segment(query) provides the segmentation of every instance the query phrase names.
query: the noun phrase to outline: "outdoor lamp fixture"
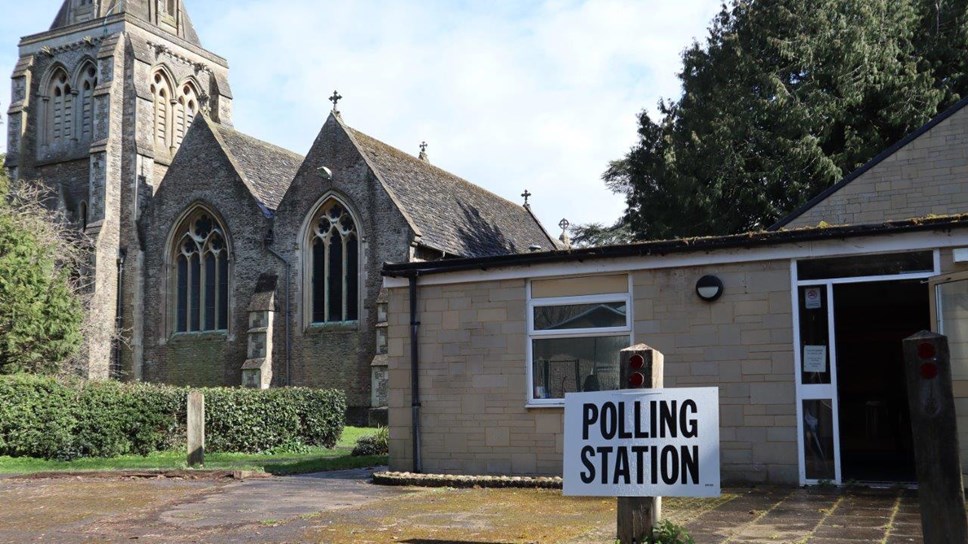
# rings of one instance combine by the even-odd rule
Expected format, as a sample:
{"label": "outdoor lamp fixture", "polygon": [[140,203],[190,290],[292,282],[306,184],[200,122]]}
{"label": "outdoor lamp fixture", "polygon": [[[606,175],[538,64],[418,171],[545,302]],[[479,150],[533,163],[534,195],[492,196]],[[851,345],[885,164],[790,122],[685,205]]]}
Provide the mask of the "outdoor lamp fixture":
{"label": "outdoor lamp fixture", "polygon": [[705,275],[696,282],[696,293],[703,301],[712,302],[718,299],[722,294],[724,290],[724,286],[721,279],[713,275]]}

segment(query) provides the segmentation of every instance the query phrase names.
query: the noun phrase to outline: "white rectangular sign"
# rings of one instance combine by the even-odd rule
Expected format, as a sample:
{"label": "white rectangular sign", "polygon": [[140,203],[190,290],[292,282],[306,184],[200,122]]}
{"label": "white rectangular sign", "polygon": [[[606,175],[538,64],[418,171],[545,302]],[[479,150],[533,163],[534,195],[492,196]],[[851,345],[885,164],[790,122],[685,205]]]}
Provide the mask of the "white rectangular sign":
{"label": "white rectangular sign", "polygon": [[720,495],[720,463],[718,387],[697,388],[637,389],[565,394],[564,432],[563,493],[567,495],[632,497],[645,496],[676,496],[709,497]]}
{"label": "white rectangular sign", "polygon": [[822,373],[826,372],[826,351],[827,347],[824,345],[805,345],[803,356],[803,372]]}

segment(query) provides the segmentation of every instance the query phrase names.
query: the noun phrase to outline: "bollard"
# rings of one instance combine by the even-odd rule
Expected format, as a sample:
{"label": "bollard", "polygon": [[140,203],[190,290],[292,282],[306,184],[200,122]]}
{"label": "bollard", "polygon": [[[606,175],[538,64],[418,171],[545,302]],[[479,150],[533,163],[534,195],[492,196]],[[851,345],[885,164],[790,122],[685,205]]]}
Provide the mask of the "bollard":
{"label": "bollard", "polygon": [[966,516],[953,395],[949,350],[946,336],[927,331],[923,331],[903,340],[906,381],[914,445],[915,460],[919,486],[919,498],[924,542],[932,544],[968,544],[968,520]]}
{"label": "bollard", "polygon": [[[653,528],[661,520],[661,497],[617,497],[617,537],[621,544],[632,544],[649,541],[653,535]],[[663,387],[663,354],[644,344],[640,344],[620,350],[620,389],[646,389]]]}
{"label": "bollard", "polygon": [[188,393],[187,402],[187,448],[188,452],[187,461],[188,466],[191,467],[204,464],[205,433],[204,418],[204,397],[202,393],[198,391],[192,391]]}

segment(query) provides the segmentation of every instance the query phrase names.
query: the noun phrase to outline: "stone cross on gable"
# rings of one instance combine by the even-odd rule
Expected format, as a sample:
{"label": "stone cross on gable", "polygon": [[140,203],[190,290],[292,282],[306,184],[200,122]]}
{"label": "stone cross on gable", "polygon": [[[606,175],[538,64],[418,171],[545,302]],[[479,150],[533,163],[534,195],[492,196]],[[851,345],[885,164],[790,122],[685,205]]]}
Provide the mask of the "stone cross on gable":
{"label": "stone cross on gable", "polygon": [[420,145],[420,152],[418,156],[419,159],[426,162],[429,162],[428,156],[426,152],[428,145],[425,141],[422,141]]}
{"label": "stone cross on gable", "polygon": [[329,101],[333,102],[333,112],[338,112],[337,107],[338,101],[342,99],[343,98],[335,89],[333,94],[329,99]]}
{"label": "stone cross on gable", "polygon": [[531,195],[532,197],[532,193],[531,193],[526,189],[521,195],[524,199],[524,206],[529,208],[529,204],[528,200]]}

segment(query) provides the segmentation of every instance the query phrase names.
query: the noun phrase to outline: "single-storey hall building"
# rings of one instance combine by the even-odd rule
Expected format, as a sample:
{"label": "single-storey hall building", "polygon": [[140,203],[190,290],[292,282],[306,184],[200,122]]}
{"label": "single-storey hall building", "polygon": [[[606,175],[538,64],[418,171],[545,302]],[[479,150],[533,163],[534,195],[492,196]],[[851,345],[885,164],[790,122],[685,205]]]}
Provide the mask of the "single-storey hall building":
{"label": "single-storey hall building", "polygon": [[[390,469],[451,473],[561,474],[563,447],[563,399],[565,392],[618,388],[618,350],[643,342],[665,354],[665,387],[715,386],[719,388],[721,472],[724,481],[795,483],[915,480],[913,451],[900,340],[925,328],[949,335],[962,461],[968,461],[968,214],[968,102],[960,102],[767,231],[739,235],[419,263],[385,264],[383,273],[388,295]],[[722,295],[711,302],[698,297],[697,282],[708,275],[722,281]]]}

